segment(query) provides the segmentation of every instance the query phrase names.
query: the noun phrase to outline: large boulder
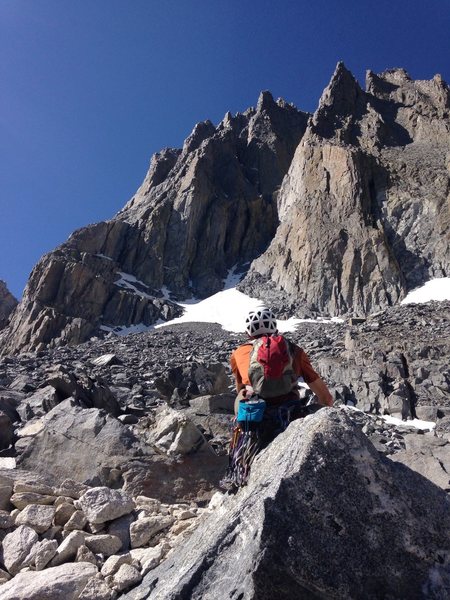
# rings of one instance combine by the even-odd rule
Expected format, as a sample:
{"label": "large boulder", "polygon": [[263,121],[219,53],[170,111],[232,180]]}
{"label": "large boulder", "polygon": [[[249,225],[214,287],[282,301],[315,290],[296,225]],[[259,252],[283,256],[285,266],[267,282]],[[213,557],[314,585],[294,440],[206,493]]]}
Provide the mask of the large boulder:
{"label": "large boulder", "polygon": [[381,598],[447,598],[450,581],[449,565],[450,551],[450,502],[445,492],[418,474],[381,456],[343,409],[323,409],[303,421],[295,421],[255,461],[248,486],[233,497],[226,496],[186,542],[162,564],[146,576],[142,584],[127,595],[128,599],[174,600],[188,594],[191,599],[240,598],[259,600],[303,598],[314,599],[324,598],[377,600]]}
{"label": "large boulder", "polygon": [[27,565],[31,558],[33,546],[38,542],[38,535],[33,529],[25,525],[19,525],[15,530],[6,535],[2,543],[2,562],[10,574],[14,575],[19,572],[21,568]]}
{"label": "large boulder", "polygon": [[125,461],[135,456],[143,454],[141,444],[128,427],[97,408],[83,409],[76,405],[70,398],[60,403],[46,415],[43,429],[32,439],[19,460],[19,467],[42,473],[49,472],[58,479],[70,478],[93,485],[116,484],[121,472],[117,470]]}
{"label": "large boulder", "polygon": [[148,439],[151,439],[155,447],[171,456],[186,455],[198,449],[205,441],[204,437],[200,431],[189,418],[179,411],[166,407],[159,411],[157,415],[155,428],[148,434]]}
{"label": "large boulder", "polygon": [[77,600],[90,580],[96,576],[97,572],[97,567],[89,563],[81,562],[79,563],[72,563],[54,567],[36,572],[31,571],[20,573],[11,580],[0,587],[0,596],[1,600],[38,600],[64,598],[64,600]]}
{"label": "large boulder", "polygon": [[98,524],[117,519],[122,516],[130,513],[134,508],[134,501],[120,490],[113,490],[103,486],[87,490],[74,505],[83,511],[90,523]]}
{"label": "large boulder", "polygon": [[230,382],[223,364],[219,363],[211,363],[207,364],[194,362],[173,367],[170,368],[154,381],[159,392],[166,398],[176,405],[188,405],[189,399],[199,396],[203,396],[209,394],[221,394],[227,392],[229,387]]}
{"label": "large boulder", "polygon": [[50,489],[54,482],[53,478],[50,474],[46,473],[41,474],[23,469],[7,468],[0,468],[0,486],[4,486],[22,490],[31,490],[38,489],[40,492],[46,490],[46,485]]}
{"label": "large boulder", "polygon": [[403,464],[414,470],[433,482],[436,485],[446,490],[450,490],[450,441],[443,438],[426,435],[410,435],[405,435],[405,448],[391,456],[392,460]]}
{"label": "large boulder", "polygon": [[26,525],[38,533],[43,533],[51,527],[54,515],[55,515],[55,507],[53,506],[35,504],[37,505],[29,504],[16,516],[16,525]]}
{"label": "large boulder", "polygon": [[170,457],[160,451],[151,456],[130,460],[123,467],[124,491],[134,497],[141,495],[152,497],[166,503],[187,502],[206,502],[217,490],[228,462],[228,457],[216,453],[209,444],[202,444],[198,450],[184,456],[176,456]]}
{"label": "large boulder", "polygon": [[[54,388],[58,398],[62,400],[70,397],[76,400],[77,404],[84,408],[94,408],[103,409],[113,416],[117,416],[120,411],[119,405],[113,393],[102,379],[92,377],[83,372],[74,373],[61,365],[56,365],[46,376],[46,382],[50,387]],[[57,402],[44,404],[43,405],[44,410],[48,411],[55,406]]]}

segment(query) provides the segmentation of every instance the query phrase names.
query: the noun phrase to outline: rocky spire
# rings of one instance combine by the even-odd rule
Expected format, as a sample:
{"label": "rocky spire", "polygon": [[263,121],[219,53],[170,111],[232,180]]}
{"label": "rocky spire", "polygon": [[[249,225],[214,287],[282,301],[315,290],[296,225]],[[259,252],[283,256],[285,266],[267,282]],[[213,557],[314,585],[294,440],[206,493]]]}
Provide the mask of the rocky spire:
{"label": "rocky spire", "polygon": [[264,110],[269,111],[275,109],[277,105],[270,91],[266,90],[260,93],[257,104],[257,111],[262,111]]}
{"label": "rocky spire", "polygon": [[324,91],[320,99],[318,108],[313,117],[312,126],[312,132],[324,138],[330,138],[339,134],[341,142],[353,143],[352,128],[354,121],[366,111],[366,100],[365,95],[359,84],[342,62],[338,62],[330,82]]}
{"label": "rocky spire", "polygon": [[186,154],[195,150],[199,147],[202,142],[214,135],[215,131],[215,127],[210,120],[206,120],[206,121],[196,124],[192,132],[185,141],[183,147],[183,152]]}
{"label": "rocky spire", "polygon": [[[398,302],[408,291],[432,277],[446,276],[450,269],[448,246],[450,220],[447,201],[449,180],[446,158],[450,150],[450,119],[446,107],[448,88],[440,77],[429,81],[413,81],[404,70],[390,70],[380,75],[368,74],[368,92],[364,92],[343,64],[339,63],[300,144],[278,195],[278,203],[281,222],[273,241],[265,253],[254,261],[241,289],[253,296],[264,296],[267,302],[284,304],[294,297],[300,306],[334,315],[347,313],[366,314]],[[268,288],[278,290],[272,301],[266,296]]]}

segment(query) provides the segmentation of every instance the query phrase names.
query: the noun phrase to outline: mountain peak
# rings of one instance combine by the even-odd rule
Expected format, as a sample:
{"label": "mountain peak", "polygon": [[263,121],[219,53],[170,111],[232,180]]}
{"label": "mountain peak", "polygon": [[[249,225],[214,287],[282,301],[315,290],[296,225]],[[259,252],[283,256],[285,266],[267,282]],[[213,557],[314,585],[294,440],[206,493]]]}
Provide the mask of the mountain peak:
{"label": "mountain peak", "polygon": [[212,136],[215,132],[215,127],[210,120],[207,120],[196,124],[192,132],[185,141],[183,148],[184,153],[191,152],[197,149],[205,139]]}
{"label": "mountain peak", "polygon": [[[208,119],[195,125],[182,150],[167,149],[155,154],[144,182],[129,203],[112,220],[81,230],[35,266],[23,299],[2,336],[2,351],[15,352],[52,345],[78,343],[111,327],[148,326],[178,309],[166,302],[166,289],[179,298],[208,296],[222,289],[224,277],[233,265],[251,262],[253,273],[270,278],[269,285],[251,280],[252,296],[273,288],[323,314],[366,314],[397,302],[405,292],[429,277],[450,272],[446,236],[448,232],[447,205],[448,171],[447,166],[449,89],[439,76],[429,81],[412,81],[404,69],[391,69],[378,76],[369,71],[367,94],[342,61],[338,62],[313,118],[281,100],[276,101],[270,92],[262,90],[256,106],[233,116],[229,112],[216,128]],[[382,221],[398,211],[402,207],[398,222]],[[420,235],[406,225],[420,220]],[[420,199],[410,192],[421,189]]]}
{"label": "mountain peak", "polygon": [[319,102],[319,110],[331,108],[335,112],[342,114],[346,114],[350,113],[354,110],[356,101],[360,98],[363,92],[359,84],[350,71],[345,66],[342,61],[337,63],[335,70],[328,85],[325,89]]}
{"label": "mountain peak", "polygon": [[260,112],[264,110],[270,110],[277,105],[270,91],[266,90],[260,93],[257,104],[257,111]]}
{"label": "mountain peak", "polygon": [[357,81],[349,70],[345,67],[344,62],[338,62],[329,84],[325,89],[320,99],[318,108],[313,117],[313,132],[323,137],[328,138],[332,137],[344,129],[348,128],[348,121],[358,116],[365,110],[366,102],[365,94]]}

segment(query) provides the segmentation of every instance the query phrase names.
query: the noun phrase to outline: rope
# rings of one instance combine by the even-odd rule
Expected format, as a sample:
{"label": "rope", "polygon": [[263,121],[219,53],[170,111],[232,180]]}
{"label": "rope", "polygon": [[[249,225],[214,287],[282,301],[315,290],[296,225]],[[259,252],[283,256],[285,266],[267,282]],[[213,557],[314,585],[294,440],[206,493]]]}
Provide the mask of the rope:
{"label": "rope", "polygon": [[[278,407],[266,407],[263,422],[256,427],[249,422],[241,422],[234,427],[230,443],[229,454],[229,465],[225,476],[220,483],[222,487],[231,491],[235,491],[246,484],[250,473],[251,466],[256,456],[265,445],[280,433],[286,429],[292,419],[294,410],[299,406],[297,399],[286,403]],[[263,433],[264,427],[270,430],[270,440],[264,444]]]}

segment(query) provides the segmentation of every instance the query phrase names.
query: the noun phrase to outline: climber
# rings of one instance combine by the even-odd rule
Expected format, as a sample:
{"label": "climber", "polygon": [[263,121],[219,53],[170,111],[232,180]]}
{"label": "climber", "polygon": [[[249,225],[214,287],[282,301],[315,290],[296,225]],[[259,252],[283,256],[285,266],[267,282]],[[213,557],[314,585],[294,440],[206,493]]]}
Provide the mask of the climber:
{"label": "climber", "polygon": [[[250,340],[237,348],[231,355],[231,367],[236,383],[237,396],[235,406],[235,414],[237,414],[239,402],[252,394],[256,370],[256,378],[258,366],[256,359],[254,349],[259,339],[265,337],[265,339],[275,336],[284,340],[287,344],[288,355],[287,360],[292,363],[287,366],[289,373],[280,383],[275,383],[268,397],[258,391],[261,396],[266,400],[268,406],[279,406],[289,400],[299,399],[297,380],[301,377],[315,395],[319,404],[325,406],[330,406],[334,403],[332,397],[326,385],[313,368],[306,353],[298,346],[282,336],[277,336],[277,321],[272,311],[264,306],[249,313],[246,320],[246,331]],[[255,369],[251,364],[251,357],[256,365]],[[279,384],[280,393],[277,395],[276,388]],[[289,382],[285,380],[290,377]]]}
{"label": "climber", "polygon": [[[231,492],[246,484],[252,463],[258,452],[264,448],[294,420],[310,414],[322,406],[332,406],[333,399],[326,385],[312,367],[307,355],[300,347],[278,334],[276,318],[270,309],[263,307],[250,312],[246,320],[246,330],[250,340],[236,349],[231,356],[231,367],[236,383],[237,396],[235,403],[236,422],[230,444],[228,469],[221,483],[221,487]],[[300,399],[298,384],[299,377],[303,380],[317,397],[318,404],[310,406]]]}

